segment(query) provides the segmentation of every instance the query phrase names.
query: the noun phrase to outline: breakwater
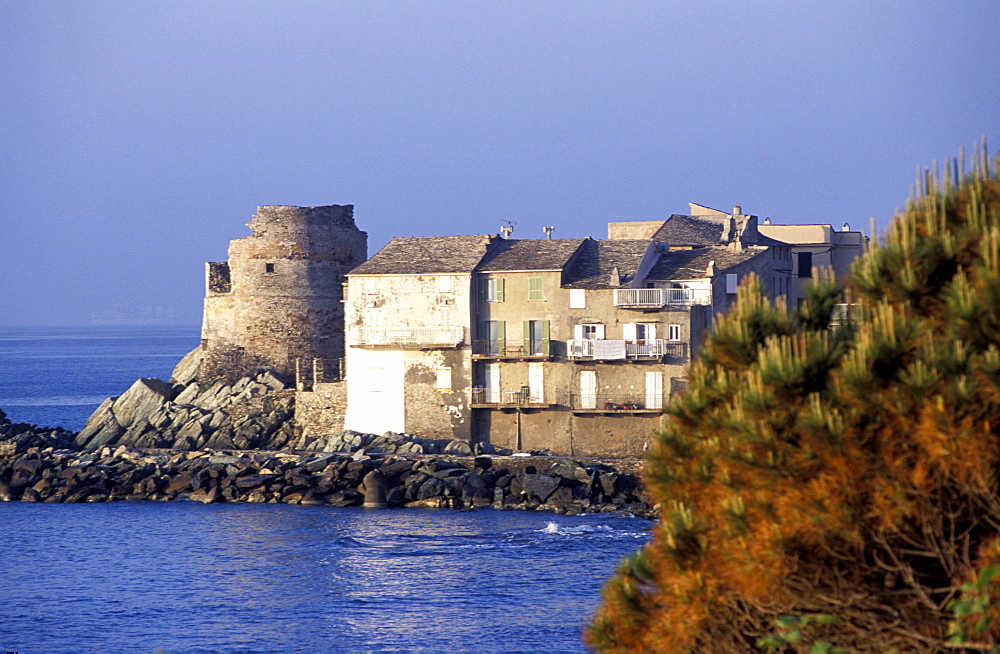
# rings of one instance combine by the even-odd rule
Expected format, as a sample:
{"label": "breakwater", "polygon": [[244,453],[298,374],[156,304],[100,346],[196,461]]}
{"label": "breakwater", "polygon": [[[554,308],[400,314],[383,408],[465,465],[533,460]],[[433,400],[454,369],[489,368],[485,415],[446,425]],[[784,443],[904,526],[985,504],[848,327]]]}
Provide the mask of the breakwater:
{"label": "breakwater", "polygon": [[[243,502],[343,506],[394,507],[527,509],[570,513],[626,511],[640,516],[652,516],[636,470],[625,471],[603,462],[546,457],[453,457],[318,453],[299,453],[216,451],[164,451],[136,450],[123,446],[85,452],[34,447],[21,452],[0,455],[0,500],[54,503],[187,500],[201,502]],[[623,462],[626,467],[637,468],[640,462]]]}

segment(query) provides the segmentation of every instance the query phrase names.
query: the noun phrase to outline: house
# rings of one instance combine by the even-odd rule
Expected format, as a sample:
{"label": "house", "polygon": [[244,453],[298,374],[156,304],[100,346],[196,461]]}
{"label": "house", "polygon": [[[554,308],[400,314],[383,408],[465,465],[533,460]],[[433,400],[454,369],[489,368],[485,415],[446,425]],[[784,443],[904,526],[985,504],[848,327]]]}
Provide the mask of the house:
{"label": "house", "polygon": [[640,456],[662,421],[662,410],[671,395],[684,387],[688,366],[717,314],[733,303],[739,282],[752,272],[760,277],[773,298],[788,291],[791,265],[788,245],[757,232],[756,217],[719,213],[702,217],[678,216],[656,223],[612,223],[608,239],[513,239],[490,235],[393,239],[384,249],[348,274],[345,312],[348,407],[344,427],[364,432],[412,432],[429,437],[462,439],[516,449],[543,449],[567,456]]}
{"label": "house", "polygon": [[843,284],[849,272],[851,264],[868,249],[868,240],[862,233],[852,230],[846,222],[838,232],[830,224],[776,225],[766,219],[759,227],[759,233],[790,244],[793,263],[792,284],[787,294],[790,306],[795,306],[805,298],[805,288],[814,278]]}
{"label": "house", "polygon": [[806,274],[842,276],[867,243],[857,232],[835,232],[827,225],[779,226],[734,209],[729,213],[691,203],[689,211],[660,221],[610,222],[607,239],[511,239],[497,234],[396,238],[366,261],[366,234],[355,226],[352,206],[303,207],[263,206],[249,223],[253,235],[230,242],[229,261],[207,264],[201,376],[206,381],[234,379],[259,366],[272,367],[283,378],[297,380],[296,419],[304,434],[317,436],[346,428],[371,433],[391,431],[577,456],[639,456],[660,426],[669,397],[685,387],[689,365],[718,316],[734,303],[738,286],[750,273],[758,276],[770,298],[801,297]]}

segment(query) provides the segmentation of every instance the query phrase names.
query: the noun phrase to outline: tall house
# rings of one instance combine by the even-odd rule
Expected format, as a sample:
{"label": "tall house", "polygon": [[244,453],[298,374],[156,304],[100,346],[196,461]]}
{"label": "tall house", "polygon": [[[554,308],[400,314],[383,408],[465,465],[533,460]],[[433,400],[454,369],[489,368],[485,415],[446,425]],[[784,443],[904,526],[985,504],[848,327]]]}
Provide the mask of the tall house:
{"label": "tall house", "polygon": [[347,275],[346,320],[346,365],[348,372],[348,405],[344,427],[368,433],[413,432],[425,437],[471,439],[470,392],[474,296],[473,271],[497,236],[466,236],[395,238],[368,261]]}
{"label": "tall house", "polygon": [[367,234],[355,226],[352,205],[315,207],[261,206],[248,224],[253,232],[251,236],[230,241],[228,262],[208,262],[202,334],[203,361],[200,376],[203,380],[234,379],[257,367],[271,367],[290,381],[303,364],[313,368],[317,361],[335,361],[344,355],[343,324],[343,284],[348,271],[365,261],[367,254]]}

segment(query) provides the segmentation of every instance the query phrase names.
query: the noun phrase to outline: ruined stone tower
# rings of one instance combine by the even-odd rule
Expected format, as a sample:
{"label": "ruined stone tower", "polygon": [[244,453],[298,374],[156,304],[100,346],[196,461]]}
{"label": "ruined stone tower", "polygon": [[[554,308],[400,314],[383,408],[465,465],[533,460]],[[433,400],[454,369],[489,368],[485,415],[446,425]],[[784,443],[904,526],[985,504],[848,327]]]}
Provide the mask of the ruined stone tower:
{"label": "ruined stone tower", "polygon": [[211,262],[206,265],[207,283],[202,334],[203,361],[199,377],[203,381],[234,379],[257,367],[273,368],[290,382],[295,377],[296,365],[312,367],[314,360],[336,360],[344,356],[342,286],[346,273],[367,259],[367,234],[355,226],[352,205],[315,207],[261,206],[248,225],[254,234],[230,242],[228,262]]}

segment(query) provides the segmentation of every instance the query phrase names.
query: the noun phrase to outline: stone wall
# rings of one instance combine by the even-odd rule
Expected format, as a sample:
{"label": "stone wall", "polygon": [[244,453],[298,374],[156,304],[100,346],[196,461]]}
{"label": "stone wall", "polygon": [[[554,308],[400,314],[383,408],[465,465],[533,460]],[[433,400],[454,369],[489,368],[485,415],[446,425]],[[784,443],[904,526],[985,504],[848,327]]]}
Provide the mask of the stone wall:
{"label": "stone wall", "polygon": [[296,359],[338,359],[344,356],[342,285],[349,270],[365,261],[367,254],[367,234],[358,229],[353,218],[353,205],[315,207],[261,206],[249,224],[253,235],[230,242],[228,263],[207,263],[206,274],[206,294],[202,335],[204,358],[201,374],[202,382],[220,380],[231,383],[255,368],[270,368],[287,381],[294,379]]}
{"label": "stone wall", "polygon": [[314,449],[310,446],[317,439],[333,433],[338,433],[344,430],[344,418],[347,402],[347,392],[346,381],[327,383],[315,383],[311,391],[300,391],[296,393],[295,408],[295,422],[301,428],[303,449]]}

